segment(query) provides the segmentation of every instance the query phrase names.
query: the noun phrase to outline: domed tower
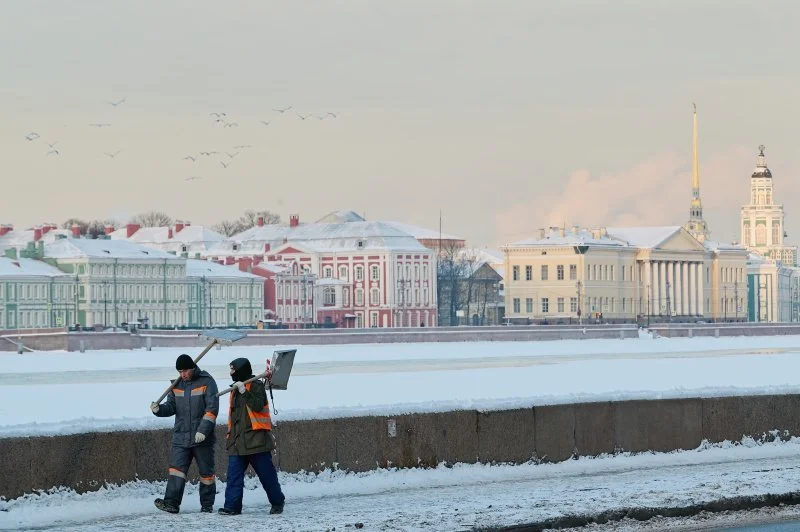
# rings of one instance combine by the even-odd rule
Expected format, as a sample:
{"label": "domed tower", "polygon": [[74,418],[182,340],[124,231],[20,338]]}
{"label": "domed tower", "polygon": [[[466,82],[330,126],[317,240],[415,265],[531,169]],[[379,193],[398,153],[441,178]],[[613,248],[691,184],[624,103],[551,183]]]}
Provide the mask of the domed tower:
{"label": "domed tower", "polygon": [[697,120],[696,105],[693,103],[693,164],[692,187],[692,197],[690,207],[690,216],[689,221],[684,224],[684,228],[701,243],[706,241],[710,234],[707,224],[703,217],[702,203],[700,197],[699,165],[698,160],[698,139]]}
{"label": "domed tower", "polygon": [[751,176],[750,185],[750,203],[741,207],[741,243],[749,249],[772,259],[781,261],[788,265],[796,265],[797,259],[797,247],[784,245],[785,232],[784,225],[785,216],[782,205],[774,203],[773,184],[773,176],[766,163],[765,146],[760,145],[756,167]]}

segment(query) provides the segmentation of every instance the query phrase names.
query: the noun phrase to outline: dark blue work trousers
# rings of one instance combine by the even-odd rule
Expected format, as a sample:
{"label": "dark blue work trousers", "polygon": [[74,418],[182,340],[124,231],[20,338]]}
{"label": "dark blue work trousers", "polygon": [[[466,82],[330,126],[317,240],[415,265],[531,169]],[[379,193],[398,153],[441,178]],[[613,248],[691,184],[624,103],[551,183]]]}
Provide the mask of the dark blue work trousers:
{"label": "dark blue work trousers", "polygon": [[248,465],[252,466],[266,492],[270,505],[280,505],[284,503],[285,497],[281,489],[270,452],[263,452],[249,455],[228,455],[227,485],[225,495],[225,508],[241,512],[242,506],[244,478]]}

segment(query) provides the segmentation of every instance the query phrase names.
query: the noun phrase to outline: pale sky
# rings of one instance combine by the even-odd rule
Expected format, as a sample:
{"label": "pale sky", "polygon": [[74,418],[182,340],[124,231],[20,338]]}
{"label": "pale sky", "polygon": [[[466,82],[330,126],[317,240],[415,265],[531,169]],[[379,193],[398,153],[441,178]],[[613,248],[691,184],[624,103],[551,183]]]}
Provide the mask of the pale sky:
{"label": "pale sky", "polygon": [[[739,209],[747,199],[758,144],[766,144],[778,202],[785,204],[790,241],[800,242],[800,138],[797,88],[800,84],[800,3],[793,1],[617,1],[601,7],[599,2],[362,0],[301,2],[176,0],[140,1],[80,0],[76,2],[6,0],[0,18],[0,164],[3,186],[0,221],[20,227],[71,217],[124,219],[151,208],[209,226],[248,209],[266,209],[312,221],[335,209],[354,210],[373,220],[397,220],[437,229],[441,209],[444,229],[482,247],[524,239],[545,225],[680,225],[687,219],[691,194],[691,108],[698,102],[701,193],[713,240],[738,239]],[[212,112],[222,112],[239,127],[214,126]],[[200,151],[219,151],[220,155],[198,156]],[[60,154],[46,155],[52,142]],[[271,109],[292,106],[284,115]],[[42,137],[28,142],[30,131]]]}

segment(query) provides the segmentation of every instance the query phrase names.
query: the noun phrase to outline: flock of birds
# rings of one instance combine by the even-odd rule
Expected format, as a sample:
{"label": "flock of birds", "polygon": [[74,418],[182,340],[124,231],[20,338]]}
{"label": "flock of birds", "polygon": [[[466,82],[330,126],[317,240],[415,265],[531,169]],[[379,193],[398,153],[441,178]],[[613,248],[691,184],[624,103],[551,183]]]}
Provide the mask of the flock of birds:
{"label": "flock of birds", "polygon": [[[200,151],[195,154],[187,154],[182,159],[191,163],[197,163],[203,159],[217,156],[219,165],[224,170],[228,169],[235,158],[245,150],[253,147],[249,144],[240,144],[232,147],[232,151]],[[225,128],[238,128],[240,124],[224,112],[213,112],[209,114],[213,126]],[[294,113],[297,119],[304,122],[309,119],[325,120],[338,118],[338,114],[333,112],[327,112],[323,114],[304,114]],[[273,123],[280,117],[293,110],[292,106],[271,109],[275,114],[267,120],[260,120],[261,124],[266,127]],[[62,152],[56,147],[58,141],[53,142],[45,142],[49,148],[45,152],[45,156],[59,156]],[[28,142],[37,142],[43,137],[38,133],[33,131],[23,136]],[[88,126],[100,129],[112,127],[112,123],[102,122],[88,123]],[[117,100],[105,102],[115,108],[126,102],[126,97]],[[119,149],[113,152],[104,152],[104,155],[114,160],[123,150]],[[203,179],[202,176],[192,175],[183,180],[190,181]]]}

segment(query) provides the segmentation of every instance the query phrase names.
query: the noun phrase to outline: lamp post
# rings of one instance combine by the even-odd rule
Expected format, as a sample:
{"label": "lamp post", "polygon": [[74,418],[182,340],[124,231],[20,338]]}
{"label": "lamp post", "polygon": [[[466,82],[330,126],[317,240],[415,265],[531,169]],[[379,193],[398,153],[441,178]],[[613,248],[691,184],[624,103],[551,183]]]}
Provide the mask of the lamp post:
{"label": "lamp post", "polygon": [[727,285],[725,285],[724,288],[723,313],[724,311],[724,321],[727,322],[727,308],[728,304],[727,295]]}
{"label": "lamp post", "polygon": [[665,309],[667,316],[667,322],[671,321],[670,288],[670,283],[668,279],[665,283],[666,290],[665,301]]}
{"label": "lamp post", "polygon": [[735,308],[736,321],[738,322],[739,303],[738,294],[738,281],[737,279],[734,283]]}
{"label": "lamp post", "polygon": [[575,287],[576,285],[577,297],[577,313],[579,320],[579,326],[582,326],[582,303],[581,299],[582,293],[581,295],[583,285],[581,281],[577,281]]}
{"label": "lamp post", "polygon": [[646,285],[647,301],[647,323],[648,329],[650,326],[651,306],[650,289],[649,284]]}

